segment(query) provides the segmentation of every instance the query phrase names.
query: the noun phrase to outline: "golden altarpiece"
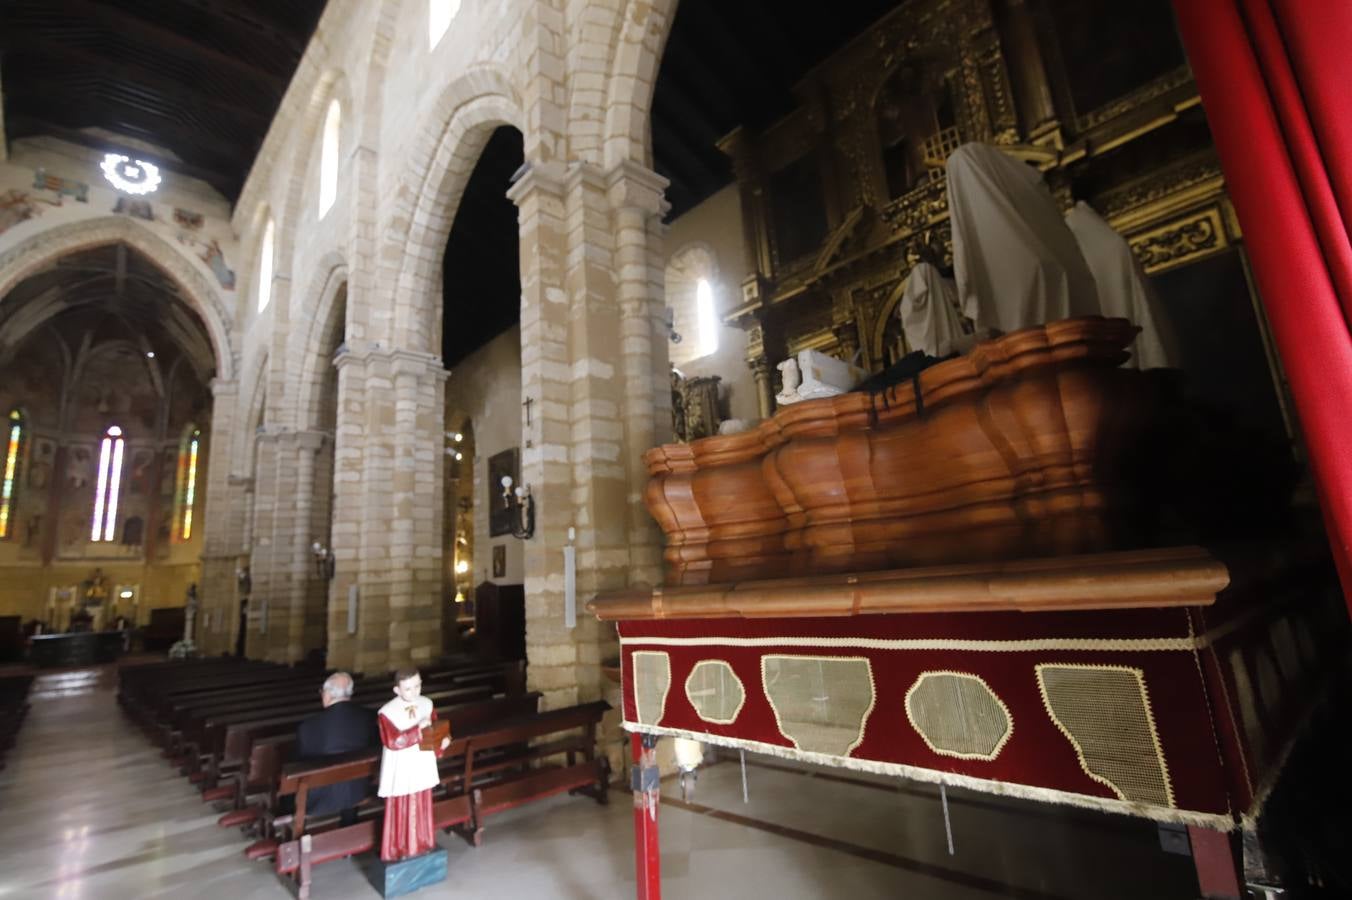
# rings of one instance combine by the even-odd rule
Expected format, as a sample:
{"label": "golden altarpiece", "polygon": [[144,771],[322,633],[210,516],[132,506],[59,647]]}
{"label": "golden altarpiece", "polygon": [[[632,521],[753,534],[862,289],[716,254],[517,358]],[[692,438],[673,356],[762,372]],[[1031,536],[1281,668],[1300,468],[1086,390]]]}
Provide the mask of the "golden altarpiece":
{"label": "golden altarpiece", "polygon": [[[1126,237],[1150,275],[1224,257],[1200,279],[1230,282],[1227,318],[1245,319],[1243,339],[1216,358],[1205,346],[1188,355],[1197,367],[1233,368],[1241,348],[1250,382],[1275,400],[1275,364],[1238,245],[1240,234],[1167,2],[1109,5],[1043,0],[914,0],[905,2],[807,75],[796,88],[797,109],[764,130],[737,129],[721,142],[739,184],[749,271],[739,303],[724,319],[747,332],[747,353],[763,418],[774,410],[774,363],[803,349],[816,349],[879,372],[906,351],[896,311],[908,274],[917,260],[952,265],[944,160],[960,143],[991,142],[1037,166],[1066,209],[1085,199]],[[1204,332],[1216,310],[1185,302],[1176,305],[1178,330]],[[1271,403],[1265,424],[1290,427],[1276,421],[1286,404]],[[1189,276],[1171,292],[1187,292],[1198,280]]]}

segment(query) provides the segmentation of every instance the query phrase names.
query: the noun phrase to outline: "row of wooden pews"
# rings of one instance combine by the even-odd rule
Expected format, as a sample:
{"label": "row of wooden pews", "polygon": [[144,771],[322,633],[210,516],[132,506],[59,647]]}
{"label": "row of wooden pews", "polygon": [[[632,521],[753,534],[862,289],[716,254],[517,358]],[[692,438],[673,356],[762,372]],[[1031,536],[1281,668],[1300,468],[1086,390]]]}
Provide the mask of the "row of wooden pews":
{"label": "row of wooden pews", "polygon": [[[308,897],[313,866],[379,847],[383,805],[373,789],[379,770],[379,749],[316,761],[292,760],[299,722],[320,710],[319,693],[326,671],[241,660],[208,660],[137,667],[120,672],[119,699],[128,714],[162,750],[169,762],[201,789],[203,800],[222,807],[221,826],[246,828],[258,838],[245,852],[252,859],[274,859],[277,872]],[[522,665],[460,660],[422,669],[423,692],[451,725],[453,741],[440,763],[442,780],[434,798],[438,829],[454,829],[476,846],[482,841],[484,819],[497,812],[565,791],[589,795],[604,804],[610,769],[604,755],[595,754],[597,730],[608,705],[602,702],[540,713],[538,694],[526,693]],[[315,787],[362,778],[371,779],[371,789],[354,825],[342,825],[337,816],[307,815],[307,794]],[[357,677],[351,702],[377,709],[393,695],[390,677]]]}
{"label": "row of wooden pews", "polygon": [[15,743],[19,730],[29,709],[27,698],[33,679],[31,675],[0,677],[0,769],[4,768],[6,755]]}

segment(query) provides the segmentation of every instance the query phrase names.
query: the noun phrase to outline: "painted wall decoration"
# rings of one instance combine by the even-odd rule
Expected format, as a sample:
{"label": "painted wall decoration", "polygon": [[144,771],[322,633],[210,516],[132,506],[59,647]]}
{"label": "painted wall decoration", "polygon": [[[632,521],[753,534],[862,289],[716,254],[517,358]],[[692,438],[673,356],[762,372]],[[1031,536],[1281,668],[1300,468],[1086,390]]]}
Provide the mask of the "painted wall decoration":
{"label": "painted wall decoration", "polygon": [[113,209],[114,213],[128,215],[148,221],[156,221],[152,204],[148,201],[122,196],[118,196]]}
{"label": "painted wall decoration", "polygon": [[19,223],[40,216],[43,211],[43,205],[60,206],[60,202],[54,202],[34,197],[28,192],[12,189],[0,195],[0,235]]}
{"label": "painted wall decoration", "polygon": [[204,223],[204,218],[202,214],[176,207],[173,211],[173,220],[176,225],[190,231],[200,231]]}
{"label": "painted wall decoration", "polygon": [[211,269],[223,289],[234,291],[236,280],[235,272],[229,267],[217,240],[213,238],[207,242],[199,256]]}
{"label": "painted wall decoration", "polygon": [[51,440],[39,438],[34,441],[33,449],[28,471],[28,486],[38,490],[45,489],[50,482],[55,456],[55,443]]}
{"label": "painted wall decoration", "polygon": [[142,495],[149,492],[155,453],[150,449],[143,448],[135,451],[132,457],[130,487],[132,495]]}
{"label": "painted wall decoration", "polygon": [[35,173],[33,189],[51,191],[59,195],[56,205],[60,205],[60,197],[70,196],[79,202],[87,203],[89,187],[86,183],[47,174],[43,168],[38,168]]}
{"label": "painted wall decoration", "polygon": [[66,471],[66,476],[70,487],[77,490],[85,487],[89,484],[93,474],[92,470],[93,456],[91,447],[77,446],[69,449],[69,459]]}

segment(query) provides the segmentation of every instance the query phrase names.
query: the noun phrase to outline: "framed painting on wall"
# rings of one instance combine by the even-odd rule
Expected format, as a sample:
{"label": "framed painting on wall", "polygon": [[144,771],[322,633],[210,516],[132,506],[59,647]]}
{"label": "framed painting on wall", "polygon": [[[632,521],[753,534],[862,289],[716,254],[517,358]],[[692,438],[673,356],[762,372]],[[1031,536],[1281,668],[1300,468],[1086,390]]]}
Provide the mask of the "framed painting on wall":
{"label": "framed painting on wall", "polygon": [[512,534],[512,510],[506,507],[502,499],[503,493],[502,478],[510,477],[514,486],[520,483],[517,448],[509,448],[493,455],[487,460],[487,471],[488,479],[487,492],[489,499],[489,536],[493,537]]}

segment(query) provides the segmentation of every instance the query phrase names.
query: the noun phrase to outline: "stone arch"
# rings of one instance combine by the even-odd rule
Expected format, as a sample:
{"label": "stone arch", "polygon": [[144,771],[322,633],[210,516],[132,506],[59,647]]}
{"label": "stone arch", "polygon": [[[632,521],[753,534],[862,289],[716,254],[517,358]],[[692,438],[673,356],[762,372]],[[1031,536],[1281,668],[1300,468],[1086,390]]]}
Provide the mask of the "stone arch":
{"label": "stone arch", "polygon": [[184,254],[163,238],[129,217],[112,216],[57,226],[37,233],[0,254],[0,301],[24,279],[69,254],[121,242],[140,253],[172,280],[189,306],[204,324],[210,339],[215,359],[217,378],[228,381],[234,377],[237,361],[231,338],[229,311],[219,292]]}
{"label": "stone arch", "polygon": [[621,16],[621,27],[614,46],[606,58],[612,59],[604,101],[604,158],[607,169],[627,160],[651,167],[650,119],[653,94],[660,63],[676,12],[677,0],[629,0]]}
{"label": "stone arch", "polygon": [[495,65],[478,65],[448,85],[440,97],[431,124],[421,132],[407,157],[412,160],[428,160],[426,166],[406,173],[396,191],[396,207],[400,210],[389,243],[398,249],[398,267],[388,282],[394,285],[392,346],[439,355],[441,304],[440,270],[443,252],[461,198],[477,160],[493,131],[504,124],[524,132],[524,119],[518,97],[505,71]]}
{"label": "stone arch", "polygon": [[296,373],[297,425],[304,429],[314,429],[318,427],[315,417],[326,368],[332,365],[333,337],[344,332],[347,314],[346,292],[348,281],[348,268],[341,255],[333,251],[321,259],[306,295],[304,308],[314,310],[306,328],[300,332],[300,342],[294,349],[293,355],[299,359],[299,369]]}

